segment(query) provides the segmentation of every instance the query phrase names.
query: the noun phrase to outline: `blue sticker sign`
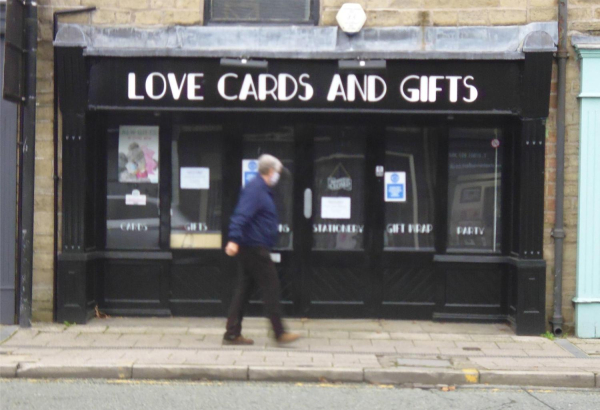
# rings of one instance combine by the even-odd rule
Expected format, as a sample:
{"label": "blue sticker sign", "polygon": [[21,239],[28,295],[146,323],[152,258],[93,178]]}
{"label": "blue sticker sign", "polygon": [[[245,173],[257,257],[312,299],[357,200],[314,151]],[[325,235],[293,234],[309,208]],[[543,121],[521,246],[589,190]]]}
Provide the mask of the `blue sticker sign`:
{"label": "blue sticker sign", "polygon": [[257,176],[258,176],[258,161],[254,159],[243,159],[242,162],[242,186],[245,187],[245,185]]}
{"label": "blue sticker sign", "polygon": [[384,182],[385,180],[384,199],[385,202],[406,202],[406,173],[398,171],[392,171],[390,172],[385,172]]}

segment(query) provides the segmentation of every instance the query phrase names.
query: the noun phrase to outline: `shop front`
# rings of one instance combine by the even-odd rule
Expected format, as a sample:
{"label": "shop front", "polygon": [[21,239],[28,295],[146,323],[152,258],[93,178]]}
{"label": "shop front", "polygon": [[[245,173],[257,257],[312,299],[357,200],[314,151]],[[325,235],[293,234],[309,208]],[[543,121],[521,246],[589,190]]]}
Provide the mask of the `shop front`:
{"label": "shop front", "polygon": [[[458,28],[421,35],[439,40],[427,49],[413,50],[408,37],[418,44],[418,35],[408,29],[371,29],[352,39],[332,28],[175,28],[151,30],[113,29],[63,24],[55,41],[62,127],[62,244],[57,275],[57,319],[84,324],[96,308],[112,315],[224,316],[239,265],[223,253],[228,223],[241,187],[257,174],[256,158],[265,152],[279,157],[290,172],[273,190],[280,219],[278,244],[271,254],[282,280],[282,300],[287,315],[297,317],[426,319],[472,321],[510,321],[519,334],[540,334],[545,328],[545,264],[542,253],[545,132],[555,31],[551,25],[531,25],[521,28],[488,28],[485,34]],[[260,296],[256,294],[251,307],[253,314],[261,314]]]}

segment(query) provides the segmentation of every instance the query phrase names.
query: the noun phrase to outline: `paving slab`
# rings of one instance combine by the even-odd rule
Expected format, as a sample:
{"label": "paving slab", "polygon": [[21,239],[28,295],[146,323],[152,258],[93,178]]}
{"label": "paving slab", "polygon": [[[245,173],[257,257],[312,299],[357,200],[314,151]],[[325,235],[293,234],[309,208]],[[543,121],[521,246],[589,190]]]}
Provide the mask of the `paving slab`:
{"label": "paving slab", "polygon": [[326,367],[320,368],[299,368],[279,367],[249,366],[249,380],[256,381],[277,381],[300,382],[321,382],[325,381],[332,382],[363,382],[363,371],[362,366],[359,368],[330,368]]}
{"label": "paving slab", "polygon": [[243,381],[248,379],[248,366],[238,366],[200,365],[163,365],[141,364],[133,364],[132,379],[152,379],[175,380],[239,380]]}
{"label": "paving slab", "polygon": [[566,371],[562,372],[536,371],[519,371],[511,370],[507,371],[499,370],[480,370],[480,383],[484,384],[499,385],[536,386],[559,387],[584,388],[590,388],[596,386],[595,374],[591,372],[580,372]]}

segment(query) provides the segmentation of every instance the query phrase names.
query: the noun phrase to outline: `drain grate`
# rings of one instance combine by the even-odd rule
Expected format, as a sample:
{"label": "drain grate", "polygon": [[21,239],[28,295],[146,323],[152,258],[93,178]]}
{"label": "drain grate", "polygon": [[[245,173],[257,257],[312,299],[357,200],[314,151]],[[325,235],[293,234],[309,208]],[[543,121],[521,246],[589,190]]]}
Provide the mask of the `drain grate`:
{"label": "drain grate", "polygon": [[466,351],[481,351],[481,348],[477,347],[463,347],[463,350]]}

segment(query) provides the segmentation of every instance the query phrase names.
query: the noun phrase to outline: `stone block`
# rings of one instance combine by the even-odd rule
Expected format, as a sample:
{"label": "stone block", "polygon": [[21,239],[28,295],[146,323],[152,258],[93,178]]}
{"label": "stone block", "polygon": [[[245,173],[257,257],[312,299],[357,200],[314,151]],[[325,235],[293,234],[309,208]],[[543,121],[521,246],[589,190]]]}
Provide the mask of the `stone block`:
{"label": "stone block", "polygon": [[575,8],[571,7],[570,9],[569,7],[569,12],[568,17],[569,21],[587,20],[591,20],[593,17],[592,9],[588,7],[581,7]]}
{"label": "stone block", "polygon": [[22,378],[73,378],[96,379],[130,379],[132,374],[132,366],[101,364],[71,364],[43,363],[25,363],[20,365],[17,371],[17,377]]}
{"label": "stone block", "polygon": [[164,13],[164,24],[177,25],[191,25],[200,24],[202,21],[202,15],[198,10],[197,12],[188,10],[169,10]]}
{"label": "stone block", "polygon": [[443,8],[441,9],[454,8],[462,9],[475,8],[490,8],[497,7],[499,3],[499,0],[424,0],[424,7],[428,9]]}
{"label": "stone block", "polygon": [[191,380],[200,380],[204,379],[213,380],[248,380],[248,366],[230,366],[208,365],[172,365],[150,364],[133,364],[132,379],[168,379]]}
{"label": "stone block", "polygon": [[588,372],[572,372],[568,371],[562,372],[534,371],[513,371],[491,370],[480,370],[480,383],[484,384],[503,385],[535,386],[558,387],[585,388],[595,387],[595,377],[594,373]]}
{"label": "stone block", "polygon": [[162,9],[175,8],[176,6],[176,0],[150,0],[150,8],[153,9]]}
{"label": "stone block", "polygon": [[[557,5],[557,0],[529,0],[529,6],[530,8],[543,7],[553,7],[557,8],[558,4]],[[570,9],[569,12],[570,14]]]}
{"label": "stone block", "polygon": [[557,7],[553,8],[538,8],[529,10],[529,22],[533,22],[552,21],[557,19]]}
{"label": "stone block", "polygon": [[119,0],[118,5],[120,8],[127,9],[139,10],[148,9],[149,7],[149,0]]}
{"label": "stone block", "polygon": [[459,25],[467,25],[465,26],[474,25],[487,25],[489,21],[488,14],[487,10],[462,10],[458,15],[458,21]]}
{"label": "stone block", "polygon": [[489,10],[489,20],[492,25],[510,25],[525,24],[527,21],[527,10]]}
{"label": "stone block", "polygon": [[196,10],[200,10],[203,6],[203,0],[176,0],[176,8],[181,9]]}
{"label": "stone block", "polygon": [[367,18],[366,27],[404,26],[413,26],[420,25],[422,16],[420,11],[416,10],[367,10]]}
{"label": "stone block", "polygon": [[362,368],[333,368],[329,367],[317,368],[272,367],[260,366],[249,366],[249,380],[254,381],[277,381],[298,382],[302,381],[307,382],[317,382],[325,380],[332,382],[363,382],[363,372]]}
{"label": "stone block", "polygon": [[18,364],[16,363],[0,363],[0,378],[15,378],[17,375],[17,370]]}
{"label": "stone block", "polygon": [[479,383],[479,374],[477,370],[473,369],[465,369],[461,370],[449,369],[436,369],[416,367],[412,368],[407,367],[403,368],[367,369],[364,370],[365,382],[384,384],[416,384],[435,385],[439,384],[454,385],[459,385]]}
{"label": "stone block", "polygon": [[432,22],[434,26],[456,26],[458,23],[458,12],[454,11],[446,11],[448,10],[438,11],[437,10],[432,13]]}
{"label": "stone block", "polygon": [[145,11],[135,12],[133,15],[133,21],[135,25],[140,26],[146,26],[157,25],[162,24],[162,20],[164,13],[163,11],[158,11],[152,10],[154,11]]}

